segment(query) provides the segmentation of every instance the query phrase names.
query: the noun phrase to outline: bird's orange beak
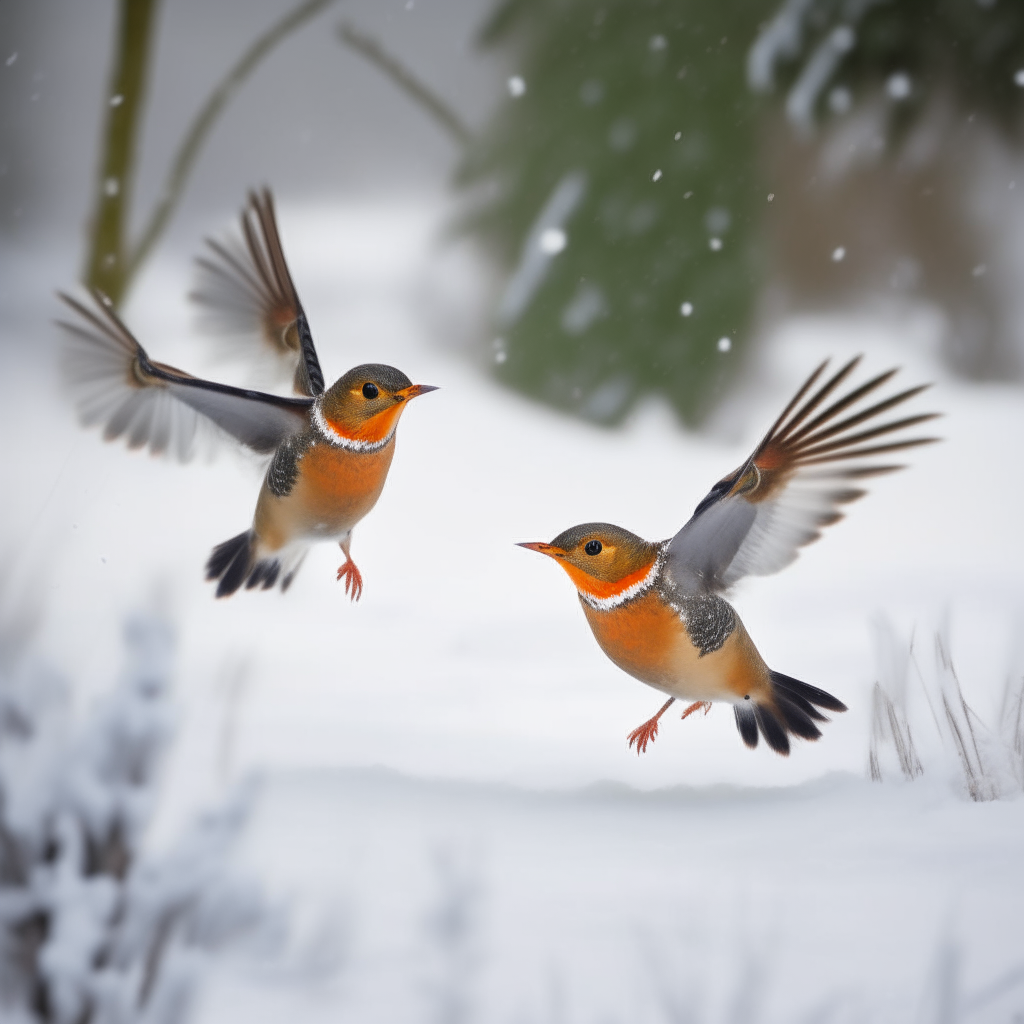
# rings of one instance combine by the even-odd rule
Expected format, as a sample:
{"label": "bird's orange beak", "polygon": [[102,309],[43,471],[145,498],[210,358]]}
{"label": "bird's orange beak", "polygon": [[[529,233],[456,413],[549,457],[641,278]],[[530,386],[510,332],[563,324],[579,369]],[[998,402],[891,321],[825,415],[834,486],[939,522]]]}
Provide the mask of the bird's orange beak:
{"label": "bird's orange beak", "polygon": [[421,384],[415,384],[394,393],[405,401],[439,389],[437,386],[433,386]]}
{"label": "bird's orange beak", "polygon": [[548,543],[540,542],[521,542],[516,545],[555,558],[560,558],[564,557],[566,553],[564,549]]}

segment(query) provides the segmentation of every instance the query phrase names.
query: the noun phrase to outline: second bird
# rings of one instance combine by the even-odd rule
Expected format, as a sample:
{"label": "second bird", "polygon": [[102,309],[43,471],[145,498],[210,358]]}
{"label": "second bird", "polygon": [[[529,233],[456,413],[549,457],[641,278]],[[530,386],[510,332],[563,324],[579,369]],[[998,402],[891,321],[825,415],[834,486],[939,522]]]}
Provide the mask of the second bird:
{"label": "second bird", "polygon": [[793,561],[799,548],[817,538],[821,528],[841,519],[841,506],[862,496],[861,479],[901,468],[884,461],[892,453],[936,439],[891,437],[934,416],[928,413],[879,422],[878,417],[924,390],[919,386],[864,405],[897,371],[890,370],[837,397],[836,392],[859,362],[856,358],[820,384],[825,364],[811,375],[746,462],[712,488],[683,528],[670,540],[651,543],[615,525],[591,522],[566,530],[550,543],[532,542],[521,545],[556,559],[574,582],[587,620],[603,652],[625,672],[670,696],[658,713],[628,735],[639,755],[656,736],[660,719],[677,698],[688,701],[683,718],[718,701],[732,704],[740,736],[748,747],[757,747],[759,733],[775,752],[789,754],[791,734],[813,740],[820,736],[821,709],[842,712],[847,707],[828,692],[768,668],[724,593],[746,575],[770,575]]}
{"label": "second bird", "polygon": [[271,456],[250,528],[214,548],[207,563],[207,579],[217,580],[217,597],[229,596],[241,587],[269,589],[277,583],[287,590],[311,543],[328,539],[339,543],[346,559],[336,574],[356,601],[363,591],[362,575],[349,555],[352,530],[379,500],[394,454],[396,425],[409,400],[436,388],[412,383],[401,371],[384,364],[357,365],[326,389],[310,330],[284,258],[270,193],[252,194],[241,219],[244,246],[209,242],[213,257],[199,260],[207,278],[198,298],[223,318],[255,327],[262,342],[294,368],[294,396],[281,396],[207,381],[151,359],[102,295],[94,291],[95,308],[62,295],[79,319],[62,324],[72,339],[65,357],[65,373],[85,424],[102,423],[106,440],[124,437],[131,448],[147,447],[155,454],[170,452],[185,460],[192,453],[198,428],[211,424],[253,451]]}

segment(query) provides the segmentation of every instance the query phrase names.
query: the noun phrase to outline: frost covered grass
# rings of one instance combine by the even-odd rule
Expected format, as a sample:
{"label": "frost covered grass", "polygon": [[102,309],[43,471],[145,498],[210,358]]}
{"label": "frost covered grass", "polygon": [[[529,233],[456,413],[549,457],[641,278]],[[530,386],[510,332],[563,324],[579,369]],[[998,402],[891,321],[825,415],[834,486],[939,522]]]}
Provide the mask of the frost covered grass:
{"label": "frost covered grass", "polygon": [[0,644],[0,1003],[4,1020],[61,1024],[175,1024],[189,1017],[192,1001],[213,956],[233,946],[246,945],[250,951],[272,948],[281,924],[254,882],[233,876],[229,858],[249,809],[243,793],[216,811],[197,818],[167,849],[156,855],[146,849],[146,833],[159,799],[161,767],[173,728],[169,699],[175,642],[169,622],[155,613],[131,615],[124,628],[125,664],[115,685],[83,722],[74,719],[70,684],[49,670],[40,655],[8,632]]}
{"label": "frost covered grass", "polygon": [[[934,667],[926,675],[913,639],[902,643],[889,622],[879,621],[876,626],[880,673],[872,692],[872,726],[868,764],[870,777],[877,782],[897,774],[910,781],[930,771],[958,781],[963,792],[976,802],[1019,796],[1024,786],[1024,676],[1013,670],[1008,672],[998,712],[993,722],[986,723],[968,703],[944,634],[938,631],[933,638]],[[916,691],[915,714],[910,711],[912,687]],[[921,732],[925,732],[924,755],[919,752]]]}

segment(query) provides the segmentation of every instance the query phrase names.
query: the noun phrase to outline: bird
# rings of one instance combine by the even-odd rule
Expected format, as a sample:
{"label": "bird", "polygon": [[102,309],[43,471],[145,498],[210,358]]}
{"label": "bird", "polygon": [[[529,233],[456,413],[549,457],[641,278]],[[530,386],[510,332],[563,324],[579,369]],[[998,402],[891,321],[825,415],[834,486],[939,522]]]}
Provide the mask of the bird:
{"label": "bird", "polygon": [[307,319],[285,260],[271,191],[250,192],[241,216],[242,239],[224,243],[208,240],[209,253],[198,260],[206,285],[195,297],[223,320],[256,328],[258,343],[293,368],[293,395],[285,396],[208,381],[151,358],[100,290],[91,289],[91,305],[64,293],[57,293],[76,318],[58,321],[67,334],[62,369],[84,425],[101,424],[105,440],[124,438],[129,448],[147,448],[154,454],[170,453],[185,462],[195,451],[205,430],[211,428],[269,459],[250,527],[214,548],[206,564],[206,579],[215,582],[218,599],[245,589],[288,589],[310,546],[317,541],[337,541],[346,559],[336,573],[354,602],[363,594],[363,578],[349,551],[353,528],[371,511],[381,494],[394,456],[396,426],[409,401],[438,388],[413,382],[393,366],[371,363],[354,366],[327,389]]}
{"label": "bird", "polygon": [[774,752],[788,756],[791,736],[818,740],[824,711],[844,712],[847,706],[827,691],[769,668],[726,595],[743,577],[771,575],[793,562],[800,548],[818,538],[823,528],[842,519],[842,507],[866,494],[859,482],[906,467],[887,461],[892,453],[940,440],[934,437],[907,437],[903,432],[940,415],[928,412],[886,420],[887,413],[931,386],[923,384],[880,398],[879,391],[898,371],[892,368],[851,389],[846,383],[862,359],[858,356],[827,376],[828,359],[813,371],[742,466],[718,481],[696,507],[691,519],[670,539],[652,543],[614,524],[595,522],[574,526],[547,542],[526,542],[519,545],[554,559],[570,577],[593,635],[606,656],[626,673],[669,696],[658,712],[627,735],[628,743],[640,756],[656,738],[660,719],[677,699],[688,702],[682,717],[709,712],[714,702],[731,703],[740,737],[747,747],[756,749],[760,735]]}

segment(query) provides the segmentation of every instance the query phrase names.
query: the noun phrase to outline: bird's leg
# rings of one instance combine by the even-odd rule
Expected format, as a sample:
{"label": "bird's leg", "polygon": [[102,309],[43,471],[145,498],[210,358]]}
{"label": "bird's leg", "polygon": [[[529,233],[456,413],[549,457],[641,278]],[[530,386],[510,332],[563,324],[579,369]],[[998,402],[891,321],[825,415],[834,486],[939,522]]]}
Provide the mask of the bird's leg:
{"label": "bird's leg", "polygon": [[703,707],[705,716],[709,713],[712,707],[712,702],[708,701],[696,701],[685,709],[680,720],[684,720],[690,715]]}
{"label": "bird's leg", "polygon": [[629,748],[636,746],[638,756],[646,750],[648,744],[654,740],[657,734],[659,720],[662,716],[674,702],[676,698],[669,698],[656,715],[642,724],[628,735]]}
{"label": "bird's leg", "polygon": [[345,579],[345,594],[351,593],[352,601],[359,601],[363,588],[363,582],[361,574],[351,557],[350,553],[351,533],[340,542],[340,546],[346,558],[345,563],[337,570],[337,580]]}

